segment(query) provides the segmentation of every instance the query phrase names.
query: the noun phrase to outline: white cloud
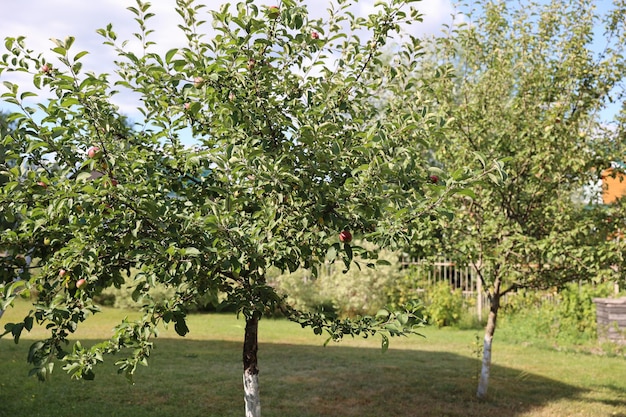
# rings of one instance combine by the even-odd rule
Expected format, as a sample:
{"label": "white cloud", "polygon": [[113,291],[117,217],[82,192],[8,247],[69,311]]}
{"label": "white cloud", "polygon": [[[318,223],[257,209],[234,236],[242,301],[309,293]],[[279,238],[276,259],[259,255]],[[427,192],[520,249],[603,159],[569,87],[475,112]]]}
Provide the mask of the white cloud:
{"label": "white cloud", "polygon": [[[89,71],[113,73],[115,54],[113,49],[102,44],[104,39],[96,33],[97,29],[102,28],[111,22],[120,40],[133,39],[132,33],[138,29],[133,14],[125,8],[136,5],[135,1],[127,0],[101,0],[97,1],[71,0],[23,0],[3,2],[3,15],[11,18],[4,18],[0,30],[0,39],[23,35],[27,37],[26,44],[29,49],[44,53],[45,58],[53,60],[55,54],[49,50],[54,46],[50,38],[62,39],[68,36],[75,36],[74,51],[89,50],[90,54],[83,58],[84,70]],[[150,11],[156,14],[150,21],[149,27],[156,30],[151,37],[160,52],[164,52],[174,47],[183,45],[185,40],[177,25],[182,21],[174,9],[176,0],[154,0]],[[437,33],[443,22],[451,23],[451,15],[453,8],[450,0],[424,0],[414,4],[424,15],[424,22],[414,24],[410,30],[411,34],[420,35]],[[319,17],[326,16],[329,1],[315,0],[307,0],[307,6],[312,16]],[[116,96],[116,104],[120,105],[122,111],[130,115],[136,114],[134,99],[129,94]],[[374,0],[362,0],[355,4],[353,11],[358,14],[365,15],[374,10]],[[210,21],[208,10],[215,10],[227,0],[204,0],[196,2],[207,5],[202,11],[202,17]],[[10,80],[28,88],[32,85],[27,77],[4,73],[0,77],[0,81]],[[257,5],[278,4],[279,0],[258,0]],[[7,107],[0,102],[0,109]]]}

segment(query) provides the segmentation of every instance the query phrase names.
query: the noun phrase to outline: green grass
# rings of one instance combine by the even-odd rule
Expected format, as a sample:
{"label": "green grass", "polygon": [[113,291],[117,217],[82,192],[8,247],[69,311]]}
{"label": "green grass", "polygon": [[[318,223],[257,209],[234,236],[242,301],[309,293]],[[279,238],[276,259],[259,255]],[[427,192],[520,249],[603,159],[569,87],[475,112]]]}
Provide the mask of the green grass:
{"label": "green grass", "polygon": [[[425,338],[392,339],[390,351],[382,355],[378,339],[348,340],[323,348],[324,339],[283,320],[262,320],[260,328],[260,380],[264,417],[355,416],[363,417],[470,416],[492,417],[605,416],[626,416],[626,359],[616,356],[611,357],[541,348],[495,340],[489,399],[480,403],[474,398],[480,363],[477,356],[476,330],[424,329]],[[4,339],[0,340],[0,416],[35,417],[87,416],[92,417],[243,416],[241,348],[243,322],[230,315],[194,315],[189,318],[190,334],[184,338],[177,337],[172,330],[164,331],[157,343],[148,368],[139,368],[135,385],[129,385],[123,376],[117,374],[111,357],[98,371],[95,381],[73,381],[60,369],[56,369],[50,381],[43,383],[27,376],[29,366],[25,361],[26,353],[33,338],[43,334],[39,330],[25,335],[19,345]],[[130,312],[107,310],[89,319],[79,333],[81,338],[92,341],[106,337],[112,326]],[[20,305],[3,316],[0,325],[23,317],[27,307]]]}

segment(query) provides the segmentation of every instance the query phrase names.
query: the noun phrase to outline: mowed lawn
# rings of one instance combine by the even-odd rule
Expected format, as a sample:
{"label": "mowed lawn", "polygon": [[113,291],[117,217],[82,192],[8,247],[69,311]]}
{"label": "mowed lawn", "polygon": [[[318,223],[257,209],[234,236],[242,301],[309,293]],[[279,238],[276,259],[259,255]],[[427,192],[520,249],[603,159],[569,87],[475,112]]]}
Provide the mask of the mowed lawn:
{"label": "mowed lawn", "polygon": [[[622,357],[600,356],[509,344],[495,338],[489,399],[481,403],[474,398],[480,365],[476,340],[482,332],[424,328],[424,337],[392,339],[389,352],[381,353],[378,339],[351,339],[323,347],[324,338],[285,320],[268,320],[261,321],[259,358],[263,416],[270,417],[357,416],[361,417],[456,416],[505,417],[626,416],[626,360]],[[98,369],[94,381],[71,381],[59,365],[49,382],[41,383],[28,375],[29,367],[25,360],[29,346],[36,337],[45,334],[38,330],[23,336],[18,346],[6,338],[0,339],[0,417],[57,417],[75,416],[98,417],[175,417],[243,416],[241,348],[244,322],[231,315],[189,316],[190,334],[184,338],[176,336],[172,330],[164,331],[156,341],[149,367],[138,369],[134,385],[128,384],[123,376],[116,374],[115,357],[107,357],[105,365]],[[78,332],[84,342],[91,343],[106,338],[115,323],[133,312],[107,309],[88,320]],[[22,318],[29,306],[20,304],[0,318],[0,325]]]}

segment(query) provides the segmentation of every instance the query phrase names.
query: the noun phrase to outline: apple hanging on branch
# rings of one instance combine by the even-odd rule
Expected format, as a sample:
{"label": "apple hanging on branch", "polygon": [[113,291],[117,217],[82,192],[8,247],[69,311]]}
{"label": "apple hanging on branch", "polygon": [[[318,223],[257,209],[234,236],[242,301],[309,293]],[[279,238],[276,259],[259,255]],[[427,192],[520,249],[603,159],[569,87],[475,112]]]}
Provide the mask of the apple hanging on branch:
{"label": "apple hanging on branch", "polygon": [[350,243],[352,240],[352,235],[350,231],[348,230],[343,230],[339,235],[339,240],[343,243]]}
{"label": "apple hanging on branch", "polygon": [[88,157],[93,159],[99,157],[101,154],[101,150],[100,148],[96,146],[93,146],[89,148],[87,152]]}

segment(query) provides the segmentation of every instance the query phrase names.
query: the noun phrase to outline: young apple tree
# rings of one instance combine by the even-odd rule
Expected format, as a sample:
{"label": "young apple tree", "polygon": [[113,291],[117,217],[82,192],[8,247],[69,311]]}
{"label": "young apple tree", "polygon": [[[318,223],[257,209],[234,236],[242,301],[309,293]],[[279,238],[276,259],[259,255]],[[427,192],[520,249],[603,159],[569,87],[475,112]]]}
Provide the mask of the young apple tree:
{"label": "young apple tree", "polygon": [[477,153],[489,158],[505,158],[508,178],[502,186],[485,183],[475,186],[473,197],[458,201],[456,216],[443,228],[443,238],[432,243],[435,249],[474,266],[490,301],[490,309],[484,337],[482,370],[477,395],[486,397],[490,371],[492,345],[499,309],[504,295],[517,290],[558,288],[568,282],[583,280],[623,280],[624,262],[624,239],[618,239],[624,226],[624,209],[599,206],[592,192],[602,170],[624,158],[623,138],[600,116],[613,99],[623,100],[625,26],[626,7],[621,1],[603,17],[594,14],[593,2],[585,0],[569,1],[554,0],[541,5],[528,0],[516,5],[503,1],[485,2],[459,26],[443,37],[432,42],[429,51],[417,65],[420,95],[438,99],[439,107],[451,120],[446,136],[432,154],[438,165],[451,173],[469,163],[468,156]]}
{"label": "young apple tree", "polygon": [[[15,72],[30,74],[36,90],[6,80],[3,99],[19,109],[7,117],[16,129],[1,140],[7,152],[0,170],[5,178],[0,195],[0,216],[19,220],[14,227],[3,230],[0,251],[2,255],[1,309],[8,307],[18,293],[37,292],[33,308],[22,322],[4,325],[17,342],[22,331],[38,324],[47,326],[51,337],[32,344],[28,358],[34,373],[44,380],[58,359],[73,377],[93,379],[95,366],[108,353],[129,353],[116,364],[129,378],[148,358],[160,324],[172,323],[178,335],[187,335],[186,308],[199,297],[225,298],[246,319],[243,353],[246,416],[260,416],[257,353],[258,322],[263,316],[279,310],[289,318],[337,340],[343,336],[380,334],[386,348],[389,336],[411,333],[420,320],[412,309],[342,322],[290,308],[265,281],[270,268],[292,271],[337,261],[353,268],[355,253],[373,268],[377,253],[352,245],[352,238],[364,239],[381,247],[398,248],[411,239],[414,228],[435,214],[447,197],[470,182],[472,175],[486,175],[484,167],[455,181],[432,183],[425,154],[431,139],[440,137],[445,123],[430,111],[431,102],[416,99],[406,104],[380,97],[400,95],[391,80],[411,71],[411,64],[390,66],[382,51],[419,55],[419,43],[398,35],[407,24],[421,17],[401,0],[379,3],[370,17],[355,17],[344,0],[330,6],[327,19],[311,20],[301,0],[283,0],[274,7],[261,6],[250,0],[209,12],[212,25],[203,24],[203,7],[192,0],[177,0],[176,7],[188,45],[158,53],[150,36],[151,5],[140,0],[130,9],[139,25],[135,43],[120,42],[112,25],[98,31],[118,55],[116,75],[82,70],[82,59],[87,51],[73,51],[73,37],[56,41],[47,54],[28,50],[24,37],[8,38],[0,64],[0,75]],[[141,320],[120,322],[110,340],[88,348],[76,341],[68,352],[68,342],[78,325],[99,309],[92,298],[107,287],[124,285],[131,279],[134,299],[144,307]],[[139,97],[141,120],[128,121],[113,103],[124,92]],[[175,289],[173,296],[159,303],[151,296],[156,284]],[[40,92],[49,92],[51,99],[36,101]],[[25,254],[36,260],[31,268],[23,261]],[[183,139],[192,136],[194,146],[184,146]]]}

